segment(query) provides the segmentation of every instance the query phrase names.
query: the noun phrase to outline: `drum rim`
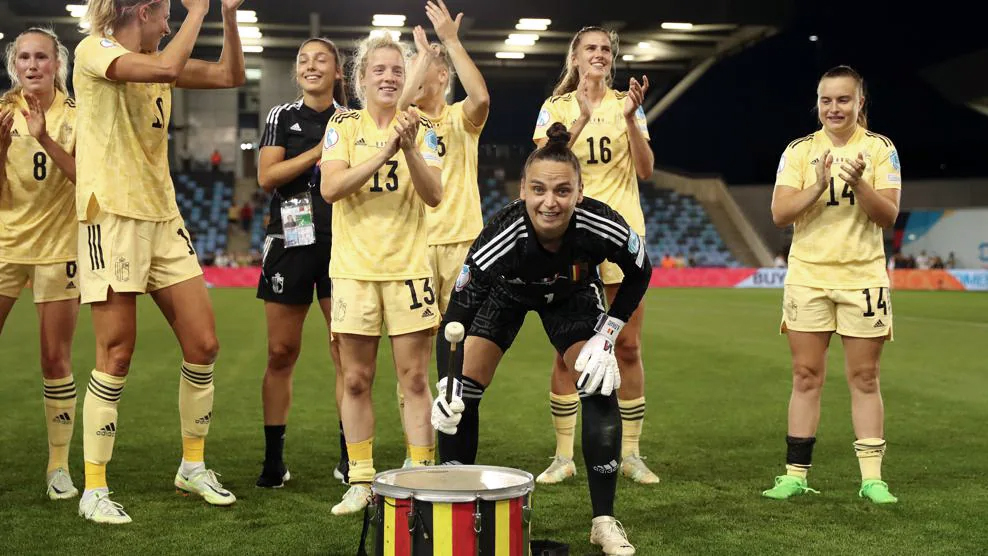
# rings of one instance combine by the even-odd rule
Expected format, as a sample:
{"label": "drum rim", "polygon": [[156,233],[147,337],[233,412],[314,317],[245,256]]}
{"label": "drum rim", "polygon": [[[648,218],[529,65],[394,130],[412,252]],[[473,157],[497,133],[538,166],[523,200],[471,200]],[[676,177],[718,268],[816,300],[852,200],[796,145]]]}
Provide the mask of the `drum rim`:
{"label": "drum rim", "polygon": [[[426,467],[391,470],[378,473],[373,480],[372,486],[373,494],[396,499],[413,499],[425,502],[441,502],[455,503],[472,502],[478,500],[491,501],[508,500],[527,495],[534,491],[534,477],[526,471],[518,469],[498,466],[476,465],[443,465],[432,468]],[[471,492],[453,492],[430,489],[421,489],[413,490],[406,487],[385,484],[380,482],[381,477],[426,471],[434,468],[436,472],[443,468],[468,468],[483,471],[495,471],[524,477],[527,481],[521,485]]]}

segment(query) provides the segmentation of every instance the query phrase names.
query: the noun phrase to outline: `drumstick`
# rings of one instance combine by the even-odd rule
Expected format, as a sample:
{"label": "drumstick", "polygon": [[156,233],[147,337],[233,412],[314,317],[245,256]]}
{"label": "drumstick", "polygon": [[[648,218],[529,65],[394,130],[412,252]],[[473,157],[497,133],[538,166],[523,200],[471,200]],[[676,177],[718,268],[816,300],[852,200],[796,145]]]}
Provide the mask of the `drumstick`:
{"label": "drumstick", "polygon": [[445,339],[450,343],[450,350],[448,363],[447,378],[445,397],[447,404],[451,402],[454,381],[459,379],[462,372],[463,357],[457,357],[457,345],[464,341],[465,330],[461,323],[453,321],[447,324],[444,330]]}

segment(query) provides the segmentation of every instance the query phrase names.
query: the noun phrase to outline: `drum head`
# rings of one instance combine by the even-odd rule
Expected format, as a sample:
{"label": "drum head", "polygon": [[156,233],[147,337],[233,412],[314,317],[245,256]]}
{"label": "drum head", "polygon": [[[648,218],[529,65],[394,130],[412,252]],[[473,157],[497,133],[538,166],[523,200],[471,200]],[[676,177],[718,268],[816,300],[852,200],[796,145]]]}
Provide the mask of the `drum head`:
{"label": "drum head", "polygon": [[373,488],[375,494],[398,499],[413,498],[420,501],[457,503],[478,500],[504,500],[526,495],[535,489],[532,475],[524,471],[503,467],[468,465],[442,465],[389,471],[378,474],[374,479]]}

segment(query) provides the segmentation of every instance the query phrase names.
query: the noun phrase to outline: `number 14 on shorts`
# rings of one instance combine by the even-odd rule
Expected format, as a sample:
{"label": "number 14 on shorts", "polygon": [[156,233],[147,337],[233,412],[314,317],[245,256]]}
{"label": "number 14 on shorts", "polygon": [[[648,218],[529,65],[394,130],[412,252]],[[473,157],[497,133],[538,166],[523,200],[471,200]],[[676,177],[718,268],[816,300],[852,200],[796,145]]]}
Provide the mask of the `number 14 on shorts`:
{"label": "number 14 on shorts", "polygon": [[[862,292],[865,297],[866,306],[866,310],[863,314],[864,317],[872,317],[876,315],[876,310],[881,311],[883,315],[888,315],[888,311],[889,297],[887,293],[888,288],[878,288],[874,289],[863,289]],[[877,300],[873,308],[873,292],[877,292]]]}

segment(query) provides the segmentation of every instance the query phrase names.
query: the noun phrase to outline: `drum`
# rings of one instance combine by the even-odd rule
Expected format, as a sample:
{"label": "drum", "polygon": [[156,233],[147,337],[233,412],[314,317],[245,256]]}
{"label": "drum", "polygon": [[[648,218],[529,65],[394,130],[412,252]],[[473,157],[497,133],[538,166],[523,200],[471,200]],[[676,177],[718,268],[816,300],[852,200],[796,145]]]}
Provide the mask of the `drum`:
{"label": "drum", "polygon": [[534,489],[533,476],[526,472],[504,467],[449,465],[387,471],[376,475],[372,487],[374,494],[369,513],[375,528],[375,556],[529,556],[529,542],[531,515],[530,496]]}

